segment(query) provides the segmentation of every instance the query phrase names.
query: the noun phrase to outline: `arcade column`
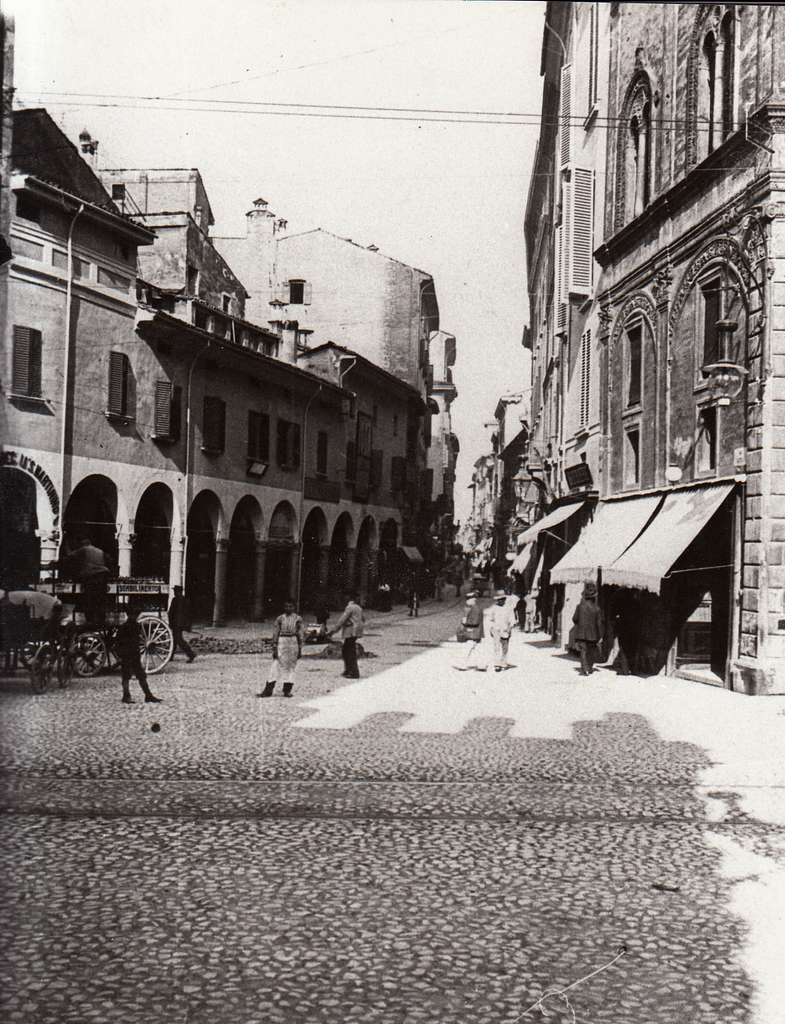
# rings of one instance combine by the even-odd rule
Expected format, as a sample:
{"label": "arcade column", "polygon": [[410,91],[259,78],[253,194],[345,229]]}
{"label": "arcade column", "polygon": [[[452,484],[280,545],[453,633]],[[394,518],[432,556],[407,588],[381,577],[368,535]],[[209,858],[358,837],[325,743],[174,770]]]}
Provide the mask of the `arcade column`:
{"label": "arcade column", "polygon": [[38,533],[40,544],[40,580],[48,579],[54,573],[49,569],[50,563],[57,561],[60,542],[60,536],[58,531],[40,531],[39,529]]}
{"label": "arcade column", "polygon": [[183,571],[184,565],[185,541],[185,536],[172,534],[170,549],[169,578],[170,593],[175,585],[184,586],[184,575]]}
{"label": "arcade column", "polygon": [[298,584],[299,562],[301,554],[301,545],[295,542],[291,545],[290,552],[287,595],[296,602],[298,601],[297,588]]}
{"label": "arcade column", "polygon": [[227,571],[228,553],[228,538],[217,538],[216,543],[214,586],[214,600],[212,624],[216,626],[224,625],[226,604]]}
{"label": "arcade column", "polygon": [[255,566],[252,609],[252,621],[262,621],[264,617],[264,599],[265,573],[267,550],[267,542],[257,540],[255,548]]}
{"label": "arcade column", "polygon": [[119,577],[131,577],[131,569],[133,545],[136,538],[134,534],[122,531],[118,535],[118,573]]}

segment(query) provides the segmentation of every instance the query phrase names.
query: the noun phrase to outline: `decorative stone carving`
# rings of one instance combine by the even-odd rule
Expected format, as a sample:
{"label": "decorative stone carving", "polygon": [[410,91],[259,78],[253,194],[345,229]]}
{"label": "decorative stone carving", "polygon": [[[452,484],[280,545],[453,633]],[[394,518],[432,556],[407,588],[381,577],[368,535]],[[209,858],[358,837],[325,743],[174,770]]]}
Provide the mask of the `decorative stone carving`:
{"label": "decorative stone carving", "polygon": [[612,353],[616,343],[628,322],[635,313],[640,314],[647,322],[653,341],[656,337],[657,311],[652,301],[646,294],[641,292],[633,295],[624,302],[616,319],[611,335],[609,348]]}
{"label": "decorative stone carving", "polygon": [[707,266],[714,262],[723,262],[734,267],[746,291],[749,287],[750,273],[746,262],[736,242],[732,238],[722,237],[714,240],[694,259],[685,272],[673,300],[669,320],[669,333],[673,333],[681,315],[686,300],[696,281]]}
{"label": "decorative stone carving", "polygon": [[613,321],[613,309],[610,303],[601,306],[597,314],[600,327],[600,338],[605,340],[610,332],[611,325]]}
{"label": "decorative stone carving", "polygon": [[668,304],[670,286],[673,278],[670,266],[665,265],[658,269],[655,273],[651,286],[651,290],[658,308]]}

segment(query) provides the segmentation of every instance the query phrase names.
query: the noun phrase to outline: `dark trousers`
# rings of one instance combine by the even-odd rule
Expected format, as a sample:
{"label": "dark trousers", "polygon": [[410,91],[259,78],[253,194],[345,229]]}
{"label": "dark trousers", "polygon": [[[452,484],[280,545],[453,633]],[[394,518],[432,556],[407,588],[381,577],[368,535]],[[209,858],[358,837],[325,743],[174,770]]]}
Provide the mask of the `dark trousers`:
{"label": "dark trousers", "polygon": [[147,680],[147,675],[145,670],[141,663],[141,656],[139,652],[135,652],[132,654],[121,654],[121,675],[123,691],[124,695],[129,693],[130,689],[129,685],[131,676],[136,676],[143,693],[147,696],[150,692]]}
{"label": "dark trousers", "polygon": [[342,654],[344,665],[344,675],[349,678],[359,678],[359,671],[357,659],[356,641],[356,637],[345,637],[342,643]]}
{"label": "dark trousers", "polygon": [[183,628],[172,628],[174,646],[173,649],[173,655],[179,649],[183,651],[189,659],[193,659],[195,656],[193,651],[188,642],[184,639],[182,629]]}
{"label": "dark trousers", "polygon": [[590,674],[593,670],[594,662],[598,652],[598,645],[592,641],[578,640],[577,644],[580,656],[581,670],[581,674]]}

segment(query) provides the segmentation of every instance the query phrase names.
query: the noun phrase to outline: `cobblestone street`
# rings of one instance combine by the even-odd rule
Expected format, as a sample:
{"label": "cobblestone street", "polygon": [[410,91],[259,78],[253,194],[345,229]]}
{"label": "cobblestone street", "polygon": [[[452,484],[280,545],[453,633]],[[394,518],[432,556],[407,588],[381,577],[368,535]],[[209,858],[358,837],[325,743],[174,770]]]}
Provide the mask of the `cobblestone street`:
{"label": "cobblestone street", "polygon": [[[71,690],[34,696],[21,680],[2,683],[3,856],[2,1017],[9,1022],[133,1024],[415,1024],[509,1024],[546,1019],[554,1024],[774,1024],[781,1019],[780,963],[785,869],[783,734],[785,698],[751,699],[678,679],[621,677],[602,669],[587,681],[541,637],[514,636],[508,672],[455,671],[461,647],[448,641],[459,615],[455,607],[428,606],[417,621],[396,615],[373,621],[363,642],[376,657],[361,660],[361,681],[340,679],[341,664],[307,648],[293,699],[257,700],[267,667],[262,655],[203,654],[192,666],[179,659],[152,682],[163,704],[123,707],[117,677],[75,682]],[[608,969],[522,1016],[544,991],[564,988],[615,958],[622,945],[626,952]]]}

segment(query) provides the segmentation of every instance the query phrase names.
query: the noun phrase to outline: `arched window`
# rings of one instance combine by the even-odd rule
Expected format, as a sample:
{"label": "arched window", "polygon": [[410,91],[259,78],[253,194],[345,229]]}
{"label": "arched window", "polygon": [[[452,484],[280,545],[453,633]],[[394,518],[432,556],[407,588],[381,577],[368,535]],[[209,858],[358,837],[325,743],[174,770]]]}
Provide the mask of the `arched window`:
{"label": "arched window", "polygon": [[623,109],[622,124],[617,156],[617,184],[616,207],[619,226],[639,216],[652,200],[652,159],[651,92],[647,75],[641,73],[633,82]]}
{"label": "arched window", "polygon": [[736,43],[735,10],[733,5],[704,5],[699,5],[693,29],[687,81],[687,106],[689,129],[687,144],[688,166],[705,159],[734,130],[735,114],[735,53]]}

